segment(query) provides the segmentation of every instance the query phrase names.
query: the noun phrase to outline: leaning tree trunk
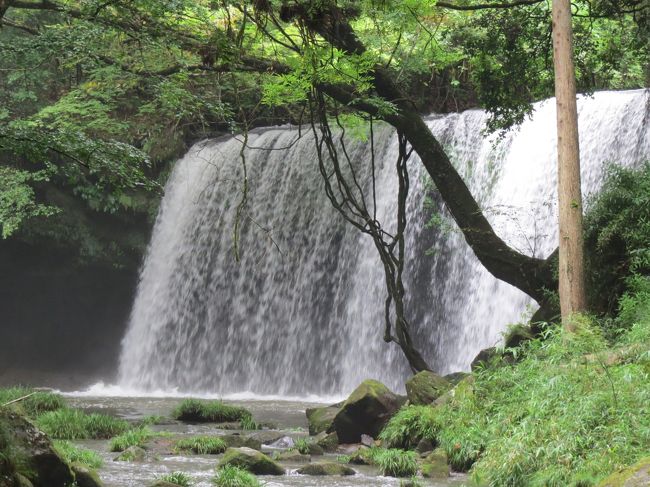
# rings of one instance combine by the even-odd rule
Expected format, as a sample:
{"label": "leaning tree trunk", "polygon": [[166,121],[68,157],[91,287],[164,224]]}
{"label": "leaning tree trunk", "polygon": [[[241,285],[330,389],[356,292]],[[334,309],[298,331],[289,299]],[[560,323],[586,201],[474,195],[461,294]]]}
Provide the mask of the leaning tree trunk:
{"label": "leaning tree trunk", "polygon": [[553,38],[557,116],[558,162],[559,237],[559,292],[562,321],[566,329],[572,330],[571,315],[586,309],[586,301],[584,269],[582,221],[582,205],[579,152],[579,142],[576,97],[575,76],[572,41],[571,8],[570,0],[553,0]]}

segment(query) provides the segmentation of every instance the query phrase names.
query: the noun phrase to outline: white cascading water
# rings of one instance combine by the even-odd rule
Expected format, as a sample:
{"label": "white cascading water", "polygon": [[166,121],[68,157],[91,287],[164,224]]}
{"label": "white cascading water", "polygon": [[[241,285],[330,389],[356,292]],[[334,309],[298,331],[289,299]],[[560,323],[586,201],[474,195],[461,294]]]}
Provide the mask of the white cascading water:
{"label": "white cascading water", "polygon": [[[226,394],[245,392],[279,395],[343,395],[365,378],[374,377],[399,391],[409,370],[397,346],[382,342],[385,281],[372,240],[344,222],[325,197],[312,136],[287,127],[251,132],[245,156],[249,174],[249,195],[239,243],[242,259],[237,263],[233,251],[233,223],[241,186],[241,139],[234,137],[197,144],[177,163],[167,185],[149,247],[121,356],[119,382],[122,387],[141,391],[160,390]],[[492,277],[479,263],[445,212],[436,227],[425,224],[438,211],[425,204],[425,195],[437,199],[418,158],[409,160],[412,187],[408,204],[407,261],[408,314],[419,349],[438,373],[466,370],[478,351],[499,342],[507,324],[519,321],[534,304],[520,291]],[[556,247],[556,171],[555,102],[549,100],[536,104],[534,116],[502,138],[482,136],[486,115],[478,110],[426,119],[430,128],[441,141],[499,234],[519,250],[544,258]],[[597,191],[608,163],[635,166],[650,158],[650,90],[603,92],[578,100],[584,195]],[[394,134],[387,128],[376,136],[378,217],[390,228],[395,223],[396,180],[393,169],[397,151]],[[369,168],[369,143],[353,142],[350,149],[360,168]]]}

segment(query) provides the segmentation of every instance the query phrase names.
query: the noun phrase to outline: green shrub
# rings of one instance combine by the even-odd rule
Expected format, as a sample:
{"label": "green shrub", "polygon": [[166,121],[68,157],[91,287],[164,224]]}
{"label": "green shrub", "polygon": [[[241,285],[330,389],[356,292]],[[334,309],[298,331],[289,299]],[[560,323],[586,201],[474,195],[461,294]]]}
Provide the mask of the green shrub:
{"label": "green shrub", "polygon": [[61,395],[45,391],[34,391],[33,389],[22,387],[14,387],[8,388],[0,389],[0,406],[17,399],[27,396],[26,398],[14,404],[13,407],[17,408],[26,415],[33,418],[45,412],[58,410],[66,407],[65,401]]}
{"label": "green shrub", "polygon": [[121,452],[133,446],[142,447],[155,434],[146,426],[126,431],[123,433],[111,439],[109,447],[110,451],[115,452]]}
{"label": "green shrub", "polygon": [[440,426],[434,409],[428,406],[410,405],[401,408],[396,415],[391,418],[378,437],[391,448],[410,448],[416,446],[421,439],[426,439],[435,442]]}
{"label": "green shrub", "polygon": [[628,279],[633,273],[650,277],[650,219],[647,212],[650,207],[650,161],[637,170],[622,168],[613,164],[609,169],[601,191],[589,202],[585,218],[585,246],[592,309],[611,315],[615,313],[619,299],[631,288]]}
{"label": "green shrub", "polygon": [[193,399],[187,399],[182,401],[180,405],[174,409],[172,416],[178,420],[190,422],[232,422],[244,420],[246,418],[251,418],[251,413],[244,408],[227,405],[220,401],[209,401]]}
{"label": "green shrub", "polygon": [[226,443],[220,438],[212,436],[198,436],[179,440],[175,443],[174,450],[176,452],[187,452],[187,451],[198,454],[219,454],[224,452],[227,448]]}
{"label": "green shrub", "polygon": [[40,429],[53,438],[70,440],[79,439],[105,439],[122,433],[130,429],[129,423],[120,419],[100,414],[86,414],[82,411],[71,409],[59,409],[59,410],[48,412],[41,415],[37,418],[37,425]]}
{"label": "green shrub", "polygon": [[[632,464],[650,453],[650,319],[637,320],[629,331],[622,334],[613,348],[609,346],[598,326],[584,318],[579,320],[577,333],[568,334],[559,327],[548,328],[542,338],[526,342],[519,351],[520,361],[514,365],[498,362],[475,372],[473,382],[462,383],[447,403],[432,410],[440,427],[435,438],[446,452],[453,469],[471,471],[476,480],[487,485],[502,486],[526,485],[536,487],[591,486],[611,472]],[[630,295],[635,307],[644,308],[648,300],[637,295]]]}
{"label": "green shrub", "polygon": [[97,452],[77,446],[65,440],[54,440],[54,446],[56,450],[64,459],[67,463],[79,463],[93,469],[97,469],[101,467],[103,463],[101,456]]}
{"label": "green shrub", "polygon": [[259,481],[254,475],[243,469],[232,465],[226,465],[217,471],[217,473],[213,480],[214,485],[217,487],[261,487],[262,484]]}
{"label": "green shrub", "polygon": [[386,449],[381,451],[377,454],[376,459],[382,475],[397,477],[409,477],[414,476],[417,472],[418,466],[416,453],[412,451],[406,451],[398,449]]}
{"label": "green shrub", "polygon": [[181,472],[176,471],[169,474],[163,475],[158,479],[170,483],[177,485],[181,487],[189,487],[193,485],[193,480],[187,473]]}

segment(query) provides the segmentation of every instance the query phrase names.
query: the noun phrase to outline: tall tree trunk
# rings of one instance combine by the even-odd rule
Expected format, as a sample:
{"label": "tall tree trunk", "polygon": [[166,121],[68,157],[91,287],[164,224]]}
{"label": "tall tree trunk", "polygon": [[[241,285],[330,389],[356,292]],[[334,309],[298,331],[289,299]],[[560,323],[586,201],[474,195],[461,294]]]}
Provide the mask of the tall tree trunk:
{"label": "tall tree trunk", "polygon": [[562,321],[567,330],[573,330],[571,315],[586,310],[582,223],[582,203],[580,173],[579,144],[572,34],[571,11],[570,0],[553,0],[553,40],[555,79],[555,89],[557,108],[558,168],[559,225],[559,292]]}

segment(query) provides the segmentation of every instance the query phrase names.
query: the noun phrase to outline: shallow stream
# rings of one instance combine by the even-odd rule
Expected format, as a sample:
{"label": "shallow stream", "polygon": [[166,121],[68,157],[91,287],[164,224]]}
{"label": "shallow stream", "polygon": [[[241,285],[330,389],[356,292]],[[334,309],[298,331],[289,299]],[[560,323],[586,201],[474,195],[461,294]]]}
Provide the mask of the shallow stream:
{"label": "shallow stream", "polygon": [[[192,476],[196,487],[210,487],[220,455],[178,455],[166,453],[157,453],[155,458],[140,462],[113,461],[118,454],[108,450],[109,440],[86,440],[75,443],[98,452],[104,460],[104,465],[98,472],[107,487],[145,487],[162,475],[177,471],[181,471]],[[103,397],[69,396],[68,401],[72,407],[113,415],[129,420],[138,420],[151,415],[169,417],[174,407],[180,402],[181,398],[139,397]],[[317,477],[300,475],[294,472],[303,464],[280,462],[287,470],[286,476],[259,476],[266,487],[293,486],[310,487],[331,486],[335,487],[380,486],[400,486],[400,479],[380,476],[376,467],[353,465],[356,475],[344,477],[336,476]],[[306,408],[323,405],[313,402],[268,400],[227,401],[227,403],[242,406],[250,410],[257,422],[273,424],[274,430],[294,438],[307,436]],[[183,436],[232,434],[253,435],[257,432],[218,429],[214,424],[191,425],[169,421],[169,424],[151,426],[154,431],[171,433]],[[461,486],[466,478],[457,474],[442,482],[420,479],[423,485],[433,487]],[[337,454],[327,454],[322,457],[312,457],[312,461],[336,461]],[[268,454],[273,450],[264,445],[263,450]]]}

